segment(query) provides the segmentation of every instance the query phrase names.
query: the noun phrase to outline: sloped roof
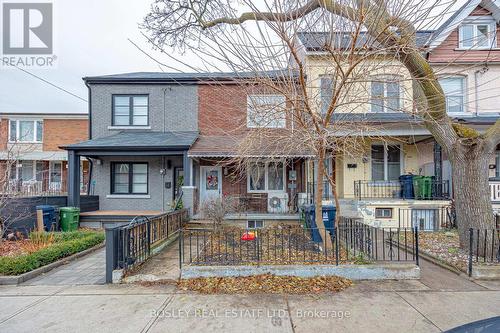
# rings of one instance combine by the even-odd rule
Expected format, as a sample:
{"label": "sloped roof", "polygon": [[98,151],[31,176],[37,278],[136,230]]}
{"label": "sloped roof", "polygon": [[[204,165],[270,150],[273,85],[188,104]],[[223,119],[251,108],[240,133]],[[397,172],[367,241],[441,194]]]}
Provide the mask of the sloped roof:
{"label": "sloped roof", "polygon": [[[332,45],[332,47],[339,49],[345,49],[351,46],[352,40],[351,32],[304,32],[306,31],[297,33],[297,37],[308,52],[322,51],[326,45]],[[356,41],[356,48],[367,47],[378,47],[381,45],[372,38],[367,32],[361,32],[358,39]],[[434,31],[428,30],[421,30],[416,32],[416,41],[418,47],[424,47]]]}
{"label": "sloped roof", "polygon": [[94,139],[60,147],[67,150],[107,150],[111,151],[120,150],[156,150],[160,149],[165,150],[184,150],[189,148],[194,142],[198,136],[198,133],[193,131],[167,132],[137,131],[126,131],[113,135]]}

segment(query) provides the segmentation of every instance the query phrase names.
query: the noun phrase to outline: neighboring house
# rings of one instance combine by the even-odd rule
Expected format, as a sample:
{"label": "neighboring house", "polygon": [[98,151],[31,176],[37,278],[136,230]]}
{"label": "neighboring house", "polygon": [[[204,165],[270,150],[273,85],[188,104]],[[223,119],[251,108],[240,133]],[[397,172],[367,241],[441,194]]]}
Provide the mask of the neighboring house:
{"label": "neighboring house", "polygon": [[[410,115],[413,107],[409,73],[402,65],[392,60],[384,59],[392,66],[383,66],[383,74],[374,70],[370,74],[372,78],[365,86],[367,103],[352,113],[335,115],[333,121],[361,121],[372,124],[372,130],[361,134],[370,137],[379,137],[383,140],[372,140],[363,156],[352,158],[346,156],[330,160],[329,165],[338,185],[338,193],[343,206],[343,214],[361,216],[375,225],[388,226],[406,226],[405,217],[398,214],[412,209],[411,218],[420,221],[421,225],[433,225],[440,217],[435,209],[448,206],[453,192],[450,165],[447,157],[418,119]],[[491,1],[469,1],[435,31],[417,31],[417,44],[440,77],[440,82],[446,95],[447,113],[458,121],[482,130],[494,123],[500,115],[500,92],[499,88],[500,66],[500,50],[497,39],[500,16],[500,8]],[[307,67],[309,86],[319,98],[326,92],[321,88],[332,84],[333,77],[325,59],[324,45],[331,42],[331,34],[311,32],[299,33],[297,40]],[[405,198],[399,176],[407,174],[433,176],[432,193],[421,198]],[[499,201],[500,183],[492,180],[490,185],[493,201]],[[500,168],[492,157],[490,176],[500,177]],[[332,198],[327,196],[325,200],[331,202]],[[394,80],[386,80],[387,76],[391,76]],[[496,161],[500,160],[497,152]]]}
{"label": "neighboring house", "polygon": [[[28,196],[47,195],[57,195],[66,193],[67,171],[67,153],[59,148],[60,145],[75,143],[86,139],[88,135],[88,123],[87,114],[37,113],[0,113],[0,170],[5,177],[0,177],[6,181],[6,186],[2,186],[2,190],[18,195]],[[88,185],[89,166],[88,161],[82,159],[80,169],[81,175],[78,190],[84,194],[89,190]]]}
{"label": "neighboring house", "polygon": [[[279,221],[297,221],[299,217],[300,194],[306,192],[305,175],[306,162],[310,154],[302,152],[287,153],[280,156],[279,141],[280,134],[292,127],[290,118],[284,108],[290,107],[284,95],[280,95],[261,88],[257,84],[251,89],[237,81],[245,75],[239,72],[234,81],[213,81],[208,84],[200,84],[198,88],[198,122],[200,137],[187,153],[193,162],[197,176],[198,198],[201,208],[195,217],[203,217],[203,204],[217,198],[222,198],[235,211],[226,216],[227,220],[249,228],[261,227],[268,223]],[[277,141],[268,140],[246,149],[242,149],[241,144],[244,136],[259,128],[259,134],[262,128],[269,131],[270,135],[274,135]],[[277,81],[282,74],[269,72],[265,77]],[[261,109],[274,109],[271,113],[262,112]],[[268,149],[276,144],[279,149]]]}

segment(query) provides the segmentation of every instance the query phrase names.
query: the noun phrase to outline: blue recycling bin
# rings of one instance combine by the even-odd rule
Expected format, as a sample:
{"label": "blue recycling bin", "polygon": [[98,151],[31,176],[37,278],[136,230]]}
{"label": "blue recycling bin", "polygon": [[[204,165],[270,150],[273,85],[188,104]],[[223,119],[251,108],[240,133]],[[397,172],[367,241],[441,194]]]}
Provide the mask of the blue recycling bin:
{"label": "blue recycling bin", "polygon": [[47,231],[55,231],[55,230],[57,223],[57,219],[56,208],[55,206],[47,205],[38,205],[40,206],[36,206],[36,210],[41,210],[43,214],[43,219],[44,229]]}
{"label": "blue recycling bin", "polygon": [[402,175],[398,178],[401,184],[401,189],[400,194],[401,198],[406,199],[414,199],[415,195],[414,194],[414,188],[413,181],[414,175],[409,174],[407,175]]}
{"label": "blue recycling bin", "polygon": [[[324,233],[324,231],[320,232],[317,228],[315,217],[315,205],[310,205],[305,207],[304,212],[305,220],[305,224],[306,228],[310,229],[311,233],[312,240],[317,243],[322,243],[322,236]],[[329,232],[331,237],[334,237],[335,233],[335,226],[336,210],[335,206],[331,205],[322,206],[322,216],[323,222],[327,231]]]}

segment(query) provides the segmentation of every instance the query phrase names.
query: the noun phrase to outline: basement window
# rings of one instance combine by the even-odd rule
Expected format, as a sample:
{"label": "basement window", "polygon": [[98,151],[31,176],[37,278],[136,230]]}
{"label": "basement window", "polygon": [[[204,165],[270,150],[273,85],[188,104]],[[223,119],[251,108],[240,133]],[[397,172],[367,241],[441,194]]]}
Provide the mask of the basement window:
{"label": "basement window", "polygon": [[264,224],[265,223],[261,220],[251,220],[247,221],[247,229],[259,229],[263,228]]}
{"label": "basement window", "polygon": [[375,217],[378,218],[392,218],[393,214],[393,209],[391,208],[375,208]]}

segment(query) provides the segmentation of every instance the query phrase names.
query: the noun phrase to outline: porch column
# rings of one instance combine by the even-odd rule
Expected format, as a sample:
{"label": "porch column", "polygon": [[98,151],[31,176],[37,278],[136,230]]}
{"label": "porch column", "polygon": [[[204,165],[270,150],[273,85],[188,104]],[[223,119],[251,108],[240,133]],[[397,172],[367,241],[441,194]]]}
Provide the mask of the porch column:
{"label": "porch column", "polygon": [[436,142],[434,142],[434,174],[435,178],[438,182],[442,180],[442,149],[440,145]]}
{"label": "porch column", "polygon": [[191,181],[191,170],[192,170],[190,161],[187,151],[184,151],[183,156],[183,160],[184,180],[184,186],[192,186]]}
{"label": "porch column", "polygon": [[68,153],[68,178],[67,182],[68,202],[68,206],[75,207],[80,207],[80,156],[74,151],[70,150]]}

